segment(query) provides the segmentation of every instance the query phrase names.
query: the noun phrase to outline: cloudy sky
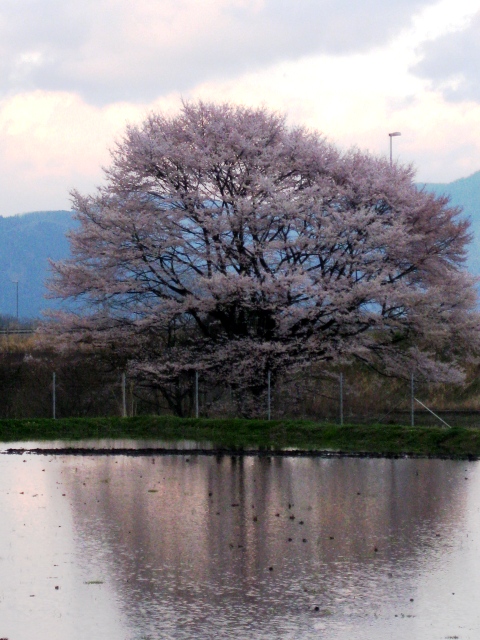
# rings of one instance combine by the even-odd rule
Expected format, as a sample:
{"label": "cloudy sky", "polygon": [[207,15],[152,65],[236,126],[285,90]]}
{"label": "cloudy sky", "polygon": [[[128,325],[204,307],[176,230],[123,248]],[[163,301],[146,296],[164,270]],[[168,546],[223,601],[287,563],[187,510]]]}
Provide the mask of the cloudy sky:
{"label": "cloudy sky", "polygon": [[480,0],[211,0],[1,0],[0,11],[0,215],[37,210],[69,208],[69,191],[75,187],[88,193],[102,180],[101,166],[109,163],[108,151],[128,123],[140,122],[151,110],[175,111],[183,98],[261,104],[286,113],[289,121],[318,129],[342,148],[353,146],[388,155],[388,132],[401,131],[402,136],[394,139],[394,156],[402,162],[413,163],[421,181],[446,182],[480,171]]}

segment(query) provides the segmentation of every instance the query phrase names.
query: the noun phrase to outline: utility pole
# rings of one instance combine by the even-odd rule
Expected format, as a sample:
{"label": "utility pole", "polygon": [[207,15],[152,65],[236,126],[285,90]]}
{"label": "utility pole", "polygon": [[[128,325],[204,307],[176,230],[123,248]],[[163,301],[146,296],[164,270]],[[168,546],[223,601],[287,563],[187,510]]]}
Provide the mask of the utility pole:
{"label": "utility pole", "polygon": [[16,286],[16,318],[18,324],[19,316],[19,282],[17,279],[16,281],[12,281]]}

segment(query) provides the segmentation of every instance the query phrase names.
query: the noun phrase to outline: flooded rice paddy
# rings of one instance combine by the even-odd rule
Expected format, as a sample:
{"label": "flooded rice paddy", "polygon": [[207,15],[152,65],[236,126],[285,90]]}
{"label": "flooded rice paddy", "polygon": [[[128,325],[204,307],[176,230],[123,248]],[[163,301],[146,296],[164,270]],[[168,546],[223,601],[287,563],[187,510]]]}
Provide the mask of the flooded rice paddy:
{"label": "flooded rice paddy", "polygon": [[185,442],[185,454],[156,456],[0,455],[0,639],[35,640],[272,639],[386,640],[459,638],[465,640],[480,638],[480,474],[478,462],[429,460],[339,459],[209,455],[191,455]]}

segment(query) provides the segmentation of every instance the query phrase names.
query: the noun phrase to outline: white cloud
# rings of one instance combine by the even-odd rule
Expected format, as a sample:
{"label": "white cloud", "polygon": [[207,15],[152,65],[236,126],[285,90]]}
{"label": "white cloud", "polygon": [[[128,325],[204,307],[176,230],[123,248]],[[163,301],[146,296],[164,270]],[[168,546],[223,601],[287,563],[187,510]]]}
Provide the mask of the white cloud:
{"label": "white cloud", "polygon": [[480,106],[473,103],[461,105],[449,103],[437,92],[426,90],[423,81],[409,74],[407,68],[409,59],[398,46],[391,46],[378,55],[374,52],[330,59],[326,57],[313,57],[297,63],[285,63],[268,70],[246,75],[221,84],[206,83],[196,89],[194,95],[206,100],[213,95],[221,95],[223,99],[255,105],[262,103],[271,108],[287,112],[291,123],[302,124],[321,131],[333,142],[344,149],[355,146],[386,157],[389,152],[389,131],[402,131],[402,137],[394,139],[394,157],[401,162],[413,164],[416,168],[419,181],[447,182],[480,170]]}
{"label": "white cloud", "polygon": [[17,95],[0,102],[0,191],[2,198],[1,216],[33,210],[69,208],[69,192],[73,187],[89,190],[102,179],[101,165],[109,162],[108,150],[116,139],[125,128],[127,122],[138,120],[145,115],[144,109],[125,104],[112,105],[100,108],[89,105],[73,94],[36,91]]}
{"label": "white cloud", "polygon": [[413,15],[422,8],[434,4],[435,0],[371,0],[246,0],[130,0],[84,0],[80,3],[57,0],[4,0],[0,13],[0,88],[3,93],[40,89],[77,92],[90,102],[100,104],[121,100],[136,102],[149,101],[172,90],[185,91],[206,80],[225,78],[279,62],[317,53],[343,54],[371,49],[383,44],[411,22]]}
{"label": "white cloud", "polygon": [[480,103],[480,85],[478,81],[478,77],[480,66],[480,10],[465,27],[443,35],[423,45],[420,49],[421,60],[412,69],[414,73],[430,81],[432,87],[442,92],[447,99],[455,101],[472,100]]}
{"label": "white cloud", "polygon": [[[101,166],[110,164],[108,150],[124,130],[127,122],[140,122],[149,110],[177,110],[181,99],[228,100],[255,106],[261,104],[287,114],[290,122],[318,129],[343,149],[355,145],[387,156],[389,131],[401,130],[403,136],[394,140],[394,156],[403,162],[415,163],[420,181],[449,181],[472,173],[480,168],[480,105],[473,101],[449,102],[441,91],[408,70],[419,61],[418,45],[428,39],[432,45],[448,34],[463,33],[478,9],[478,0],[442,0],[435,3],[391,2],[386,9],[377,1],[330,0],[274,1],[279,15],[272,12],[273,0],[170,0],[128,2],[124,0],[84,0],[83,4],[52,0],[2,0],[0,12],[0,67],[9,72],[0,74],[0,158],[1,215],[41,209],[67,208],[72,187],[90,193],[102,179]],[[401,29],[397,36],[389,40],[389,29]],[[405,27],[420,4],[425,7],[415,14],[411,26]],[[124,101],[107,102],[125,93]],[[167,92],[164,86],[185,87]],[[378,8],[379,21],[370,19]]]}

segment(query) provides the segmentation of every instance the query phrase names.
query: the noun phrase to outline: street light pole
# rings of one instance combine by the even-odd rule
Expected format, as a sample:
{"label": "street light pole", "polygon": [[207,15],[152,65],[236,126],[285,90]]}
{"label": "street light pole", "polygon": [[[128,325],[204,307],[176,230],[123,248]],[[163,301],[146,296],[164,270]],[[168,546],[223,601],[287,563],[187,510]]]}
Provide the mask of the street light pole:
{"label": "street light pole", "polygon": [[388,134],[390,139],[390,163],[391,167],[393,163],[392,148],[392,141],[393,137],[401,136],[401,132],[393,132]]}
{"label": "street light pole", "polygon": [[19,316],[19,281],[13,281],[13,282],[16,286],[16,318],[18,324]]}

